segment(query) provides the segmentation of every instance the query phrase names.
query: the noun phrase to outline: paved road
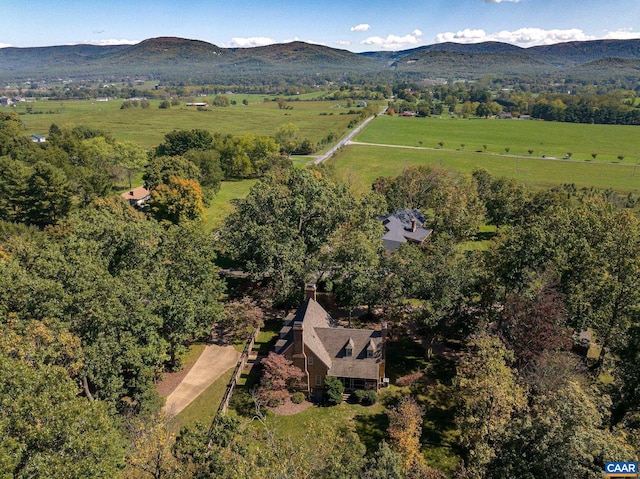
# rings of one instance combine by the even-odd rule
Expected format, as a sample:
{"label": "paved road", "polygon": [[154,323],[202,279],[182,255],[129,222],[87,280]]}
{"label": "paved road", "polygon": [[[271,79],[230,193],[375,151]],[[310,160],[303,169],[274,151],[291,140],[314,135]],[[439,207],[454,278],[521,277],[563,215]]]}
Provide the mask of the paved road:
{"label": "paved road", "polygon": [[[377,116],[371,116],[365,120],[339,141],[330,149],[325,153],[323,155],[317,156],[313,163],[317,165],[322,163],[328,159],[340,148],[350,143],[351,138],[352,138],[357,134]],[[378,114],[382,114],[387,110],[385,108]]]}
{"label": "paved road", "polygon": [[175,390],[167,397],[165,405],[163,409],[170,417],[178,414],[194,400],[216,380],[229,369],[234,368],[241,354],[231,346],[227,346],[207,345],[202,353],[192,368]]}

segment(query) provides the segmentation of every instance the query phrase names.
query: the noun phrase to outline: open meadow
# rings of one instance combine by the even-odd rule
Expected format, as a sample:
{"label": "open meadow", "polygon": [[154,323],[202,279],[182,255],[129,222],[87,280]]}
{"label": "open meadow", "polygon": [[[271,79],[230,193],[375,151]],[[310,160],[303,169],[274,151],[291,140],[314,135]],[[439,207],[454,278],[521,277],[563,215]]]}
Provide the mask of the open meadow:
{"label": "open meadow", "polygon": [[[174,129],[204,129],[214,133],[273,135],[280,126],[289,123],[295,124],[299,129],[300,137],[319,142],[332,132],[340,136],[346,135],[348,123],[356,117],[346,113],[350,110],[358,110],[358,108],[347,108],[334,101],[286,101],[286,108],[281,109],[272,98],[261,95],[230,95],[225,96],[236,103],[226,107],[213,107],[200,111],[196,107],[186,106],[184,102],[168,109],[159,109],[160,100],[150,100],[150,107],[145,109],[138,107],[121,109],[122,99],[113,99],[109,101],[81,100],[73,101],[39,101],[35,103],[21,103],[14,109],[20,114],[29,134],[47,134],[51,124],[55,123],[61,128],[83,126],[99,129],[111,133],[118,141],[131,141],[145,148],[156,146],[161,142],[165,134]],[[213,98],[198,97],[194,101],[211,103]],[[33,111],[30,115],[26,113],[28,107]],[[247,99],[247,105],[242,104]]]}
{"label": "open meadow", "polygon": [[438,150],[364,145],[350,145],[331,159],[328,164],[333,166],[338,176],[353,186],[356,190],[361,192],[369,190],[373,181],[380,176],[397,176],[405,167],[432,164],[438,164],[444,167],[470,174],[476,168],[484,168],[496,176],[513,177],[535,188],[544,188],[566,183],[573,183],[578,187],[593,187],[599,189],[613,189],[621,193],[640,193],[640,167],[635,164],[610,164],[595,162],[580,162],[534,158],[527,158],[467,151]]}
{"label": "open meadow", "polygon": [[[509,149],[509,154],[535,158],[544,156],[563,159],[569,152],[572,160],[606,162],[619,162],[618,155],[624,156],[623,163],[637,163],[640,159],[640,130],[637,126],[584,124],[522,120],[435,118],[385,116],[379,117],[356,136],[355,140],[363,142],[433,148],[471,152],[480,151],[490,153],[506,154],[505,148]],[[596,154],[595,161],[591,154]],[[561,181],[570,182],[568,178]]]}

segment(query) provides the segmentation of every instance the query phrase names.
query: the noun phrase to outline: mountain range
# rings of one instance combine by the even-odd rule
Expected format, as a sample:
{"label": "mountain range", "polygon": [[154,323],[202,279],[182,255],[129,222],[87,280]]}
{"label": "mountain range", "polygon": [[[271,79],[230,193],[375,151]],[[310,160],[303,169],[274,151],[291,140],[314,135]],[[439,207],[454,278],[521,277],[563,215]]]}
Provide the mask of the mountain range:
{"label": "mountain range", "polygon": [[545,77],[591,82],[603,80],[620,79],[636,82],[640,75],[640,40],[601,40],[563,43],[525,48],[498,42],[488,42],[472,44],[442,43],[394,52],[381,51],[361,53],[301,42],[295,42],[248,48],[223,48],[203,41],[169,37],[161,37],[146,40],[134,45],[95,46],[81,45],[23,48],[8,47],[0,49],[0,82],[33,80],[46,81],[61,79],[90,79],[103,81],[139,78],[190,83],[222,83],[252,81],[275,81],[279,79],[304,78],[320,81],[353,78],[357,76],[377,76],[381,78],[414,79],[460,79],[473,80],[489,76],[512,77]]}

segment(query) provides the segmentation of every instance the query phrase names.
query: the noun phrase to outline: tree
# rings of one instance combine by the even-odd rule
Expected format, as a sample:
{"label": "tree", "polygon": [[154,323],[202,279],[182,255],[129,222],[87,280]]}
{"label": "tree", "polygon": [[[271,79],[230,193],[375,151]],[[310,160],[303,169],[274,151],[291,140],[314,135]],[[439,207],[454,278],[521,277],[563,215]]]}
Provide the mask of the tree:
{"label": "tree", "polygon": [[380,266],[383,249],[381,238],[381,232],[375,226],[367,231],[364,223],[357,223],[357,227],[350,223],[346,223],[335,231],[328,241],[324,254],[327,258],[325,267],[328,271],[334,286],[335,297],[339,304],[348,308],[350,313],[361,304],[370,306],[376,303],[380,288],[381,277]]}
{"label": "tree", "polygon": [[2,356],[0,360],[0,407],[2,414],[0,421],[0,431],[3,439],[0,445],[0,474],[4,477],[26,478],[31,477],[58,477],[79,478],[88,477],[111,478],[117,474],[123,455],[123,442],[105,404],[100,402],[89,403],[83,398],[76,397],[77,387],[62,368],[43,364],[29,364],[20,360]]}
{"label": "tree", "polygon": [[166,134],[163,142],[156,149],[155,156],[179,156],[183,155],[190,150],[195,150],[204,151],[212,148],[213,142],[213,137],[208,131],[200,129],[184,130],[178,130],[176,129]]}
{"label": "tree", "polygon": [[547,350],[554,351],[569,350],[571,346],[570,332],[566,327],[566,312],[563,302],[563,297],[552,288],[548,287],[535,291],[532,299],[519,295],[514,295],[507,297],[499,324],[500,330],[507,346],[514,352],[517,365],[519,369],[526,368],[534,359]]}
{"label": "tree", "polygon": [[198,182],[194,180],[171,176],[168,180],[166,184],[160,184],[152,191],[149,206],[152,213],[158,221],[168,221],[175,224],[181,223],[187,221],[192,221],[201,219],[205,210],[200,186]]}
{"label": "tree", "polygon": [[387,432],[391,449],[402,456],[402,469],[405,474],[409,471],[416,465],[421,465],[425,462],[420,450],[420,439],[422,431],[422,424],[424,412],[413,397],[409,396],[402,396],[397,405],[388,411],[389,421]]}
{"label": "tree", "polygon": [[262,328],[264,315],[263,311],[250,296],[243,296],[242,298],[225,303],[226,320],[223,325],[225,334],[231,334],[236,340],[244,340],[250,336],[257,328]]}
{"label": "tree", "polygon": [[402,479],[403,475],[402,471],[403,461],[402,457],[399,452],[394,452],[384,440],[379,443],[377,452],[370,457],[362,475],[362,479]]}
{"label": "tree", "polygon": [[328,404],[333,405],[337,405],[343,402],[343,398],[344,390],[344,386],[341,380],[335,376],[331,376],[327,375],[324,382],[325,390],[325,396]]}
{"label": "tree", "polygon": [[631,457],[634,453],[626,442],[623,434],[610,429],[606,411],[610,405],[609,398],[590,385],[578,358],[556,353],[545,353],[535,360],[533,367],[526,379],[531,391],[528,410],[508,425],[488,469],[492,478],[530,477],[534,479],[551,477],[568,478],[578,477],[595,478],[601,477],[604,463],[612,457]]}
{"label": "tree", "polygon": [[148,189],[152,190],[163,184],[167,184],[170,177],[174,177],[199,181],[201,176],[198,166],[191,161],[181,156],[160,156],[151,159],[145,167],[145,171],[142,179]]}
{"label": "tree", "polygon": [[273,139],[280,145],[281,151],[285,153],[289,158],[293,151],[297,148],[299,140],[299,129],[294,123],[289,123],[281,126],[277,129]]}
{"label": "tree", "polygon": [[460,432],[459,442],[466,452],[466,466],[477,477],[483,477],[486,467],[496,454],[495,447],[515,414],[525,406],[526,398],[522,387],[517,384],[514,372],[508,365],[512,358],[512,353],[504,348],[500,340],[485,333],[481,333],[468,340],[468,349],[457,365],[454,383],[454,395],[456,402],[456,423]]}
{"label": "tree", "polygon": [[63,171],[47,163],[40,162],[33,166],[33,171],[26,180],[26,185],[24,202],[27,222],[41,227],[56,223],[69,212],[72,203],[70,186]]}
{"label": "tree", "polygon": [[245,199],[238,201],[236,212],[227,218],[223,234],[224,247],[231,256],[240,261],[255,280],[269,279],[273,292],[272,296],[276,301],[287,302],[297,301],[301,285],[305,280],[307,272],[316,270],[321,249],[329,236],[340,224],[348,219],[356,208],[355,201],[346,188],[336,185],[317,172],[292,168],[272,173],[256,184]]}
{"label": "tree", "polygon": [[117,142],[114,146],[114,161],[116,165],[126,170],[130,189],[132,188],[132,183],[131,178],[132,172],[142,170],[147,161],[147,156],[144,150],[137,145],[129,142]]}
{"label": "tree", "polygon": [[305,378],[305,374],[290,361],[283,356],[270,351],[269,355],[261,360],[261,364],[263,368],[259,391],[260,398],[269,406],[276,406],[289,398],[290,391],[296,384]]}
{"label": "tree", "polygon": [[183,224],[171,225],[165,230],[157,259],[164,267],[158,271],[157,276],[150,278],[150,284],[156,288],[151,296],[152,300],[150,306],[153,312],[163,319],[159,332],[168,345],[169,365],[174,369],[179,366],[178,356],[190,342],[205,339],[209,336],[213,325],[224,318],[222,303],[224,284],[219,276],[219,270],[215,263],[216,256],[211,245],[211,238],[197,223],[188,222]]}

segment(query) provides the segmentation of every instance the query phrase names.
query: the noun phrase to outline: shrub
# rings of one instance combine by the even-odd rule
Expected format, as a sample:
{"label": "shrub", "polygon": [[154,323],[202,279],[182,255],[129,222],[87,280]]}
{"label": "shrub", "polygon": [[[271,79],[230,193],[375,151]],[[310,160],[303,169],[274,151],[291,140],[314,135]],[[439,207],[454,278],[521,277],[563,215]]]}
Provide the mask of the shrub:
{"label": "shrub", "polygon": [[378,395],[376,391],[374,390],[365,390],[364,393],[363,397],[360,403],[366,406],[373,405],[377,403],[378,399]]}
{"label": "shrub", "polygon": [[301,404],[305,399],[305,394],[302,392],[296,392],[292,394],[291,401],[295,404]]}
{"label": "shrub", "polygon": [[325,391],[326,397],[328,404],[332,405],[336,405],[340,404],[343,400],[344,387],[341,381],[337,377],[331,376],[325,376]]}
{"label": "shrub", "polygon": [[365,394],[365,390],[355,390],[352,395],[351,397],[351,401],[358,404],[362,403]]}

